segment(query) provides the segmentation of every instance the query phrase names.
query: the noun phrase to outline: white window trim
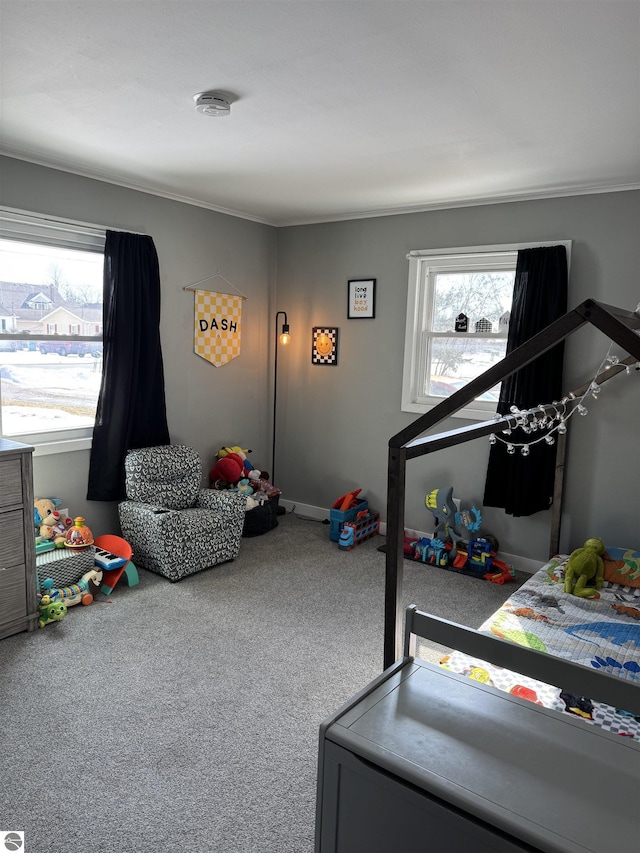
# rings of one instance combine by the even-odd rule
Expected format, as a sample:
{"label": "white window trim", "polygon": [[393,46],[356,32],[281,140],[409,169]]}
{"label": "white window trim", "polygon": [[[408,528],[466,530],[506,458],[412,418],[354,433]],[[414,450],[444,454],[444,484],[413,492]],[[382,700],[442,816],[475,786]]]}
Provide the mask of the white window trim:
{"label": "white window trim", "polygon": [[[416,250],[409,252],[406,257],[409,261],[408,288],[401,407],[402,411],[423,414],[432,410],[442,400],[433,398],[434,402],[423,403],[415,401],[415,387],[419,358],[424,357],[421,331],[422,327],[421,311],[423,296],[421,288],[423,261],[433,257],[448,258],[457,263],[463,261],[465,256],[482,254],[493,255],[516,253],[520,250],[556,245],[564,245],[567,253],[567,266],[569,270],[572,244],[570,240],[550,240],[540,242]],[[490,402],[476,400],[470,405],[452,414],[453,417],[484,421],[496,412],[496,405]]]}
{"label": "white window trim", "polygon": [[[0,207],[0,237],[32,243],[38,243],[59,247],[104,254],[107,227],[71,220],[65,220],[7,207]],[[11,439],[34,447],[34,456],[50,455],[59,453],[90,449],[92,444],[93,426],[86,426],[57,431],[47,431],[11,436]],[[95,336],[85,336],[65,334],[41,335],[38,339],[102,341],[104,336],[98,332]],[[10,339],[30,341],[32,336],[24,334],[5,336]]]}

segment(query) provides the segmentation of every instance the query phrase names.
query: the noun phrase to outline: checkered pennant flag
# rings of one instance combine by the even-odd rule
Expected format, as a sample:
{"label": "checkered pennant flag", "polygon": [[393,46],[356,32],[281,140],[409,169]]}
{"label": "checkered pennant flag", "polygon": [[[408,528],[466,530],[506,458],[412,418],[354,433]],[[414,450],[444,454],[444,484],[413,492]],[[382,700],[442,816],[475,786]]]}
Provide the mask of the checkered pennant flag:
{"label": "checkered pennant flag", "polygon": [[242,297],[224,293],[196,290],[194,304],[194,352],[217,367],[224,365],[240,354],[241,336]]}

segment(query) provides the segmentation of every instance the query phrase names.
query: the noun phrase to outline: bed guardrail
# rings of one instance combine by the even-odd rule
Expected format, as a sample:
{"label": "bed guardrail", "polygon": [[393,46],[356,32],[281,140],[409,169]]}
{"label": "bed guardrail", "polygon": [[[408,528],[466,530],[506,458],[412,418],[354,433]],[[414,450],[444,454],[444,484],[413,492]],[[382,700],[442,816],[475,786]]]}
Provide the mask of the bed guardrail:
{"label": "bed guardrail", "polygon": [[419,636],[455,650],[472,655],[506,669],[514,671],[581,696],[587,697],[640,716],[640,685],[536,650],[518,645],[418,610],[417,605],[410,605],[406,611],[404,642],[404,658],[415,657],[415,638]]}

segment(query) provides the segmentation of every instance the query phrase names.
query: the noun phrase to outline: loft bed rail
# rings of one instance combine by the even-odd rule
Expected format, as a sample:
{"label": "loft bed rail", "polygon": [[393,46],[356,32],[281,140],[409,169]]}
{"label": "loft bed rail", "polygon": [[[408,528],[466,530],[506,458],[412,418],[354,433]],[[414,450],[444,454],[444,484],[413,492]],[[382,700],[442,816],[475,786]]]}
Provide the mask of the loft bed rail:
{"label": "loft bed rail", "polygon": [[[387,536],[385,590],[384,669],[402,656],[403,644],[402,622],[403,550],[404,519],[407,461],[437,450],[452,446],[499,431],[510,423],[509,416],[424,437],[424,433],[469,404],[478,396],[532,362],[586,324],[595,326],[631,356],[595,378],[599,385],[633,362],[640,361],[640,337],[636,332],[640,327],[640,314],[587,299],[515,349],[503,359],[392,437],[388,444],[387,514]],[[558,548],[564,464],[564,441],[558,441],[550,550],[554,552]],[[549,410],[555,407],[547,403],[542,408]],[[573,394],[579,396],[583,388]]]}

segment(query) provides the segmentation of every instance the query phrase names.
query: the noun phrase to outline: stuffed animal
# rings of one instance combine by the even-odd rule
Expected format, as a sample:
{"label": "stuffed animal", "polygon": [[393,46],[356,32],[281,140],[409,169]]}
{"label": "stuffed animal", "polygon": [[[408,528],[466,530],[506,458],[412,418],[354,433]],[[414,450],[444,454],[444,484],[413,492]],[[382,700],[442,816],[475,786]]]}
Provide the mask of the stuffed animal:
{"label": "stuffed animal", "polygon": [[254,493],[254,489],[250,482],[248,478],[243,478],[238,481],[236,488],[239,492],[244,495],[249,496]]}
{"label": "stuffed animal", "polygon": [[221,459],[232,453],[235,453],[242,456],[243,459],[246,459],[246,454],[253,452],[249,449],[244,449],[238,446],[226,446],[219,449],[217,454],[217,458]]}
{"label": "stuffed animal", "polygon": [[247,455],[252,452],[250,449],[244,449],[238,446],[227,446],[220,448],[217,454],[218,461],[231,455],[238,455],[242,461],[245,477],[253,468],[252,463],[248,460]]}
{"label": "stuffed animal", "polygon": [[212,483],[220,481],[230,484],[235,484],[244,476],[244,468],[243,461],[238,454],[230,453],[217,461],[210,471],[209,476]]}
{"label": "stuffed animal", "polygon": [[605,544],[600,538],[590,538],[585,542],[583,547],[575,550],[570,555],[565,573],[564,592],[575,596],[589,598],[596,596],[597,590],[601,588],[604,577],[604,563],[602,557],[605,551]]}
{"label": "stuffed animal", "polygon": [[49,541],[53,541],[56,547],[64,547],[65,537],[66,532],[72,521],[64,513],[60,513],[57,508],[62,503],[61,499],[55,498],[39,498],[34,501],[34,523],[38,531],[38,535],[43,539]]}

